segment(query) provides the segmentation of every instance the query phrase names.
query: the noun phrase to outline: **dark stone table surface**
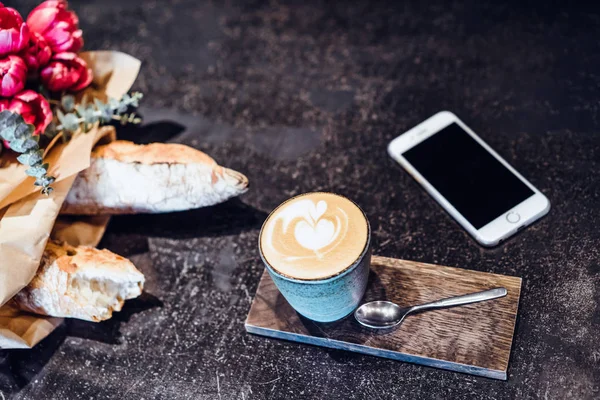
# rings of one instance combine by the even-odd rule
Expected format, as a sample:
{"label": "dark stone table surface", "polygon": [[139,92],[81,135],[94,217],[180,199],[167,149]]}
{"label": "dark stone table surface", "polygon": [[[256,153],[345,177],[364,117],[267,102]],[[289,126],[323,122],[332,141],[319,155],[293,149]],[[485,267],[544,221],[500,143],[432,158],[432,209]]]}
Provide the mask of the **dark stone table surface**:
{"label": "dark stone table surface", "polygon": [[[42,399],[600,399],[600,14],[573,1],[552,9],[547,2],[502,4],[494,1],[453,2],[442,0],[415,2],[201,2],[194,0],[71,0],[70,5],[79,13],[87,49],[119,49],[144,61],[135,89],[145,92],[142,110],[147,125],[121,134],[139,142],[165,140],[184,143],[206,151],[223,164],[248,174],[252,188],[241,198],[207,209],[165,215],[114,217],[101,246],[131,258],[147,276],[146,293],[108,321],[97,324],[70,320],[31,351],[0,351],[0,398]],[[243,324],[263,269],[256,246],[260,226],[269,211],[289,196],[313,190],[329,190],[349,196],[365,209],[373,226],[375,254],[523,277],[522,298],[507,381],[497,381],[371,357],[248,335]],[[442,109],[452,110],[552,200],[550,215],[495,249],[480,248],[385,152],[390,139]],[[33,0],[3,1],[26,12],[36,4]]]}

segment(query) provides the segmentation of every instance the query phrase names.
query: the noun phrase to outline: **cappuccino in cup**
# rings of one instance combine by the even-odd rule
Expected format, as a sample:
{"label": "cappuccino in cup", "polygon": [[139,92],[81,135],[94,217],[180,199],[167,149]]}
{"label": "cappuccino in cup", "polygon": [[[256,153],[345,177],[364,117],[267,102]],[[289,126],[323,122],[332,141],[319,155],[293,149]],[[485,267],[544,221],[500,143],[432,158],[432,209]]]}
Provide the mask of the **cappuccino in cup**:
{"label": "cappuccino in cup", "polygon": [[299,313],[311,319],[319,321],[334,321],[351,313],[358,305],[365,291],[368,275],[370,259],[370,227],[367,218],[361,209],[353,202],[345,197],[331,193],[315,192],[297,196],[283,203],[272,212],[265,222],[261,231],[259,242],[260,253],[269,273],[282,294]]}

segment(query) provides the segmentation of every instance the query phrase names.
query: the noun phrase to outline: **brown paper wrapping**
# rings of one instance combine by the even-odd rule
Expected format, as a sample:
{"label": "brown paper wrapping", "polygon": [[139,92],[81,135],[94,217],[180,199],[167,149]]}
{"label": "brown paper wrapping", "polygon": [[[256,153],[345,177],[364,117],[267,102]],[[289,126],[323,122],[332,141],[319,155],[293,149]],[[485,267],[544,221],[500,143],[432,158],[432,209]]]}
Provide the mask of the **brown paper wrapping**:
{"label": "brown paper wrapping", "polygon": [[[89,167],[92,148],[98,143],[116,140],[114,127],[101,127],[84,134],[75,135],[67,144],[55,141],[44,159],[51,164],[49,174],[56,177],[51,196],[42,195],[39,188],[33,186],[34,179],[26,176],[24,172],[26,167],[19,164],[11,163],[0,170],[0,348],[31,348],[55,329],[62,322],[62,318],[44,317],[18,311],[6,303],[20,290],[28,284],[35,274],[47,242],[50,237],[66,241],[73,245],[83,245],[96,246],[100,241],[109,221],[108,217],[58,217],[61,206],[78,173]],[[86,92],[92,96],[119,98],[130,89],[140,69],[140,61],[124,53],[107,51],[81,53],[82,57],[87,60],[94,73],[94,81]]]}

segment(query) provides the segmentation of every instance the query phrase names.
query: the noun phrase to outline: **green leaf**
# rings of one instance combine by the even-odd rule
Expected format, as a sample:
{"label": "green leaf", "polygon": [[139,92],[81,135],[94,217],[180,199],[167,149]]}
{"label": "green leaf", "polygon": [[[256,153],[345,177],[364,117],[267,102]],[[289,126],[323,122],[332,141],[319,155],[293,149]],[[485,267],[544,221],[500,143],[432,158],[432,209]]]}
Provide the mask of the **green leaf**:
{"label": "green leaf", "polygon": [[31,138],[19,139],[13,140],[9,142],[11,149],[15,151],[20,153],[24,153],[30,150],[38,148],[38,140],[34,139],[36,137],[29,137]]}
{"label": "green leaf", "polygon": [[35,131],[35,127],[34,126],[30,124],[23,123],[18,125],[17,125],[14,132],[14,137],[17,139],[22,139],[24,138],[33,136]]}
{"label": "green leaf", "polygon": [[4,140],[10,141],[15,140],[15,135],[16,125],[11,125],[0,128],[0,137],[1,135]]}
{"label": "green leaf", "polygon": [[80,104],[75,107],[75,110],[79,116],[83,116],[86,112],[86,107]]}
{"label": "green leaf", "polygon": [[143,94],[139,92],[133,92],[131,96],[130,103],[130,105],[137,108],[139,105],[139,101],[143,98]]}
{"label": "green leaf", "polygon": [[61,99],[61,104],[63,109],[67,112],[71,112],[74,110],[75,106],[75,97],[72,95],[64,95]]}
{"label": "green leaf", "polygon": [[0,120],[2,124],[2,128],[6,127],[4,126],[15,125],[20,122],[23,121],[24,123],[22,116],[9,110],[3,110],[0,114]]}
{"label": "green leaf", "polygon": [[68,113],[63,116],[63,120],[61,121],[64,129],[71,132],[76,132],[79,128],[79,123],[80,125],[79,119],[77,115],[73,113]]}
{"label": "green leaf", "polygon": [[28,126],[20,115],[8,110],[3,110],[5,111],[0,112],[0,135],[4,140],[11,141],[17,138],[17,135],[23,136],[23,132],[30,128],[24,128],[21,126]]}
{"label": "green leaf", "polygon": [[17,157],[17,160],[22,164],[33,166],[40,164],[41,164],[43,157],[43,151],[41,150],[31,150],[25,153],[24,153]]}
{"label": "green leaf", "polygon": [[113,110],[109,107],[111,106],[103,105],[99,110],[101,114],[100,117],[100,122],[104,124],[109,123],[111,122],[113,114]]}
{"label": "green leaf", "polygon": [[60,123],[63,124],[64,118],[64,113],[59,109],[56,110],[57,117]]}
{"label": "green leaf", "polygon": [[45,176],[37,179],[36,180],[34,184],[36,186],[47,186],[51,184],[55,181],[55,178],[51,176]]}
{"label": "green leaf", "polygon": [[81,113],[80,114],[86,124],[93,124],[97,122],[98,122],[100,116],[96,114],[98,113],[94,107],[88,107],[90,108],[83,109]]}
{"label": "green leaf", "polygon": [[59,132],[58,132],[56,124],[53,120],[46,128],[43,135],[50,139],[54,138]]}
{"label": "green leaf", "polygon": [[38,178],[43,178],[47,173],[47,169],[48,171],[49,164],[46,163],[38,166],[34,166],[26,170],[25,173],[29,176],[35,177]]}

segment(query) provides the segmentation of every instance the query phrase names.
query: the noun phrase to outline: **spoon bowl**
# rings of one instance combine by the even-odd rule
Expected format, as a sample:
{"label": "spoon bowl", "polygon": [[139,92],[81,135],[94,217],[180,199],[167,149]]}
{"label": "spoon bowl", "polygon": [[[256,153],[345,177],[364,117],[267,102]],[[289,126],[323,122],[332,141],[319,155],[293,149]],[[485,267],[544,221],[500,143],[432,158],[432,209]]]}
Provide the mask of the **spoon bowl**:
{"label": "spoon bowl", "polygon": [[374,302],[365,303],[355,311],[355,317],[359,323],[369,328],[378,329],[390,328],[394,327],[402,322],[404,318],[408,313],[408,309],[399,307],[397,304],[389,301],[372,301]]}

